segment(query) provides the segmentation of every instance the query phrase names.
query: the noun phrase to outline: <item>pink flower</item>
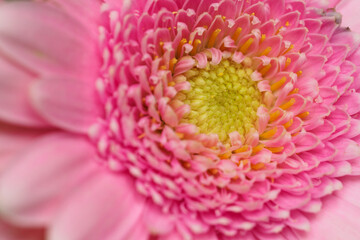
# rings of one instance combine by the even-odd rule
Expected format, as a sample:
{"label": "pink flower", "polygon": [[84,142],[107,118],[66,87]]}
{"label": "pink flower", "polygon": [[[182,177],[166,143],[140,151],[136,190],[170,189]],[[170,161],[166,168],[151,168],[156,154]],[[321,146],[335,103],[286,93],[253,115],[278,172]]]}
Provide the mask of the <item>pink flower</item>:
{"label": "pink flower", "polygon": [[359,7],[355,0],[138,0],[82,0],[74,1],[56,0],[40,1],[0,2],[0,217],[0,239],[100,240],[255,239],[359,239],[360,193],[360,83],[360,35],[360,23],[354,10]]}

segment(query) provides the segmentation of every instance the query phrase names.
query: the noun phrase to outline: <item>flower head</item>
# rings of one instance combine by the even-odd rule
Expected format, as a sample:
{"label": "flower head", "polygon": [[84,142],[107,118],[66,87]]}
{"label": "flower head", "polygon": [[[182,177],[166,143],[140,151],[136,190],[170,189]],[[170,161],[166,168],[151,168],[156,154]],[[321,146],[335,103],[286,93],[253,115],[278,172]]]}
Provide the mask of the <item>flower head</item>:
{"label": "flower head", "polygon": [[[340,190],[349,179],[344,176],[359,176],[359,121],[360,103],[358,65],[360,36],[341,25],[341,15],[333,9],[339,1],[265,0],[200,0],[176,1],[168,0],[83,2],[88,9],[83,17],[76,13],[77,4],[59,0],[46,3],[16,3],[0,5],[8,19],[14,17],[14,6],[24,12],[24,20],[29,20],[30,28],[0,26],[0,46],[4,45],[3,67],[13,76],[24,74],[25,88],[19,80],[13,85],[8,80],[1,81],[20,97],[21,101],[6,95],[4,99],[14,104],[15,108],[6,107],[0,113],[1,120],[9,122],[1,128],[16,142],[23,141],[10,152],[20,152],[14,167],[6,167],[0,181],[0,211],[7,221],[25,226],[49,228],[49,239],[274,239],[322,238],[316,228],[310,231],[312,213],[321,214],[323,199],[336,199],[333,191]],[[45,40],[59,42],[59,47],[38,44],[35,33],[42,33],[44,27],[59,27]],[[12,28],[27,31],[30,37],[24,42],[9,42],[18,33]],[[45,23],[35,19],[37,11],[52,20]],[[16,128],[7,124],[16,124],[34,128],[38,130]],[[36,190],[26,203],[23,199],[35,186]],[[350,202],[346,189],[339,195]],[[72,221],[81,222],[76,229]],[[349,240],[355,236],[347,232]]]}

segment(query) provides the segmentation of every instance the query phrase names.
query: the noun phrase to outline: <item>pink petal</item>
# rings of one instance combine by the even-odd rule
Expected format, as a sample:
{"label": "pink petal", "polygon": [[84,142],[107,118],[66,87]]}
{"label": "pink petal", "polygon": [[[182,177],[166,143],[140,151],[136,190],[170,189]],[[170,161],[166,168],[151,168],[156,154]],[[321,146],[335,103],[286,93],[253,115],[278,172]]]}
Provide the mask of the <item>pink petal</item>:
{"label": "pink petal", "polygon": [[318,138],[323,140],[328,138],[335,132],[336,128],[330,121],[326,120],[325,119],[323,125],[321,125],[314,129],[312,129],[312,133],[314,133]]}
{"label": "pink petal", "polygon": [[23,1],[19,1],[2,5],[0,9],[0,42],[2,55],[6,56],[22,66],[41,74],[52,74],[71,75],[86,80],[91,80],[96,76],[99,63],[99,59],[97,49],[97,40],[88,28],[72,17],[59,7],[52,7],[46,4]]}
{"label": "pink petal", "polygon": [[266,108],[261,106],[262,107],[259,107],[257,111],[257,115],[259,120],[258,121],[258,130],[261,134],[264,131],[268,123],[270,117],[267,109]]}
{"label": "pink petal", "polygon": [[178,63],[176,64],[174,72],[174,76],[184,73],[191,69],[195,64],[195,60],[193,58],[189,57],[182,57],[184,58],[180,59]]}
{"label": "pink petal", "polygon": [[360,110],[360,93],[354,92],[355,93],[351,93],[341,96],[336,103],[336,105],[343,109],[346,109],[349,114],[352,115],[358,113]]}
{"label": "pink petal", "polygon": [[1,220],[0,221],[0,239],[3,240],[17,240],[21,239],[28,240],[40,240],[44,239],[44,231],[41,229],[32,229],[22,228],[15,226],[9,224]]}
{"label": "pink petal", "polygon": [[303,231],[307,231],[310,229],[310,225],[309,221],[301,212],[297,211],[293,211],[291,214],[290,218],[287,220],[287,224],[293,228],[294,229],[302,230]]}
{"label": "pink petal", "polygon": [[298,235],[303,239],[307,239],[311,240],[316,239],[325,239],[329,240],[342,239],[347,239],[351,240],[360,239],[360,234],[359,230],[360,226],[360,222],[356,220],[360,214],[360,206],[358,200],[360,196],[360,183],[359,179],[349,178],[345,182],[344,189],[336,193],[336,196],[329,196],[323,203],[323,209],[311,218],[311,229],[308,234],[299,232]]}
{"label": "pink petal", "polygon": [[360,147],[358,143],[352,140],[344,138],[338,138],[332,142],[337,150],[337,154],[334,159],[336,161],[344,161],[353,159],[358,158],[360,157]]}
{"label": "pink petal", "polygon": [[68,194],[86,178],[87,178],[94,172],[95,168],[94,152],[91,144],[82,138],[70,134],[60,133],[54,133],[43,137],[33,143],[30,148],[26,148],[18,157],[18,161],[15,161],[12,167],[7,170],[2,176],[0,184],[0,211],[7,219],[26,226],[41,225],[51,220],[53,215],[62,199]]}
{"label": "pink petal", "polygon": [[308,31],[305,27],[301,28],[295,28],[287,31],[283,34],[284,40],[289,41],[293,44],[295,49],[298,50],[295,48],[300,48],[297,46],[302,46],[307,35]]}
{"label": "pink petal", "polygon": [[356,136],[360,135],[360,120],[358,119],[353,119],[353,117],[350,121],[350,127],[347,133],[344,134],[343,137],[350,138],[356,137]]}
{"label": "pink petal", "polygon": [[343,0],[328,0],[329,4],[329,8],[334,8]]}
{"label": "pink petal", "polygon": [[309,202],[310,198],[310,194],[306,193],[301,195],[295,195],[282,191],[274,201],[274,202],[282,208],[285,209],[294,209],[299,208],[306,205]]}
{"label": "pink petal", "polygon": [[309,133],[300,133],[292,139],[296,146],[296,151],[297,153],[301,152],[308,151],[315,148],[320,142],[320,141],[316,135]]}
{"label": "pink petal", "polygon": [[268,3],[270,6],[270,10],[272,17],[277,17],[282,15],[285,8],[285,1],[283,0],[269,0]]}
{"label": "pink petal", "polygon": [[138,223],[134,229],[128,234],[127,235],[125,239],[128,240],[149,240],[149,234],[146,228],[139,223]]}
{"label": "pink petal", "polygon": [[87,186],[81,189],[77,189],[77,193],[72,197],[68,204],[64,205],[50,228],[48,236],[53,240],[94,240],[105,239],[128,240],[128,239],[137,240],[134,236],[143,236],[139,240],[145,239],[144,236],[148,237],[146,232],[138,232],[137,227],[143,227],[139,224],[144,208],[144,198],[138,195],[136,195],[133,182],[126,177],[121,175],[116,176],[104,171],[91,181],[87,182]]}
{"label": "pink petal", "polygon": [[311,51],[312,54],[321,54],[328,40],[328,37],[324,35],[320,34],[310,34],[308,35],[309,39],[309,43],[310,42],[312,46]]}
{"label": "pink petal", "polygon": [[36,138],[45,133],[45,131],[40,131],[24,128],[17,127],[10,125],[5,124],[0,122],[0,133],[1,131],[0,138],[0,175],[5,167],[14,160],[14,156],[21,150],[30,145]]}
{"label": "pink petal", "polygon": [[313,55],[315,56],[310,56],[308,57],[306,62],[303,64],[302,68],[303,73],[302,77],[312,76],[313,77],[319,75],[320,72],[319,69],[322,69],[326,61],[326,57],[325,57],[321,55]]}
{"label": "pink petal", "polygon": [[333,7],[341,0],[324,0],[318,1],[320,0],[305,0],[306,4],[307,2],[307,7],[313,7],[326,9],[332,7]]}
{"label": "pink petal", "polygon": [[322,201],[318,199],[313,199],[315,200],[312,200],[307,204],[300,209],[304,212],[313,213],[318,213],[321,209],[322,205]]}
{"label": "pink petal", "polygon": [[352,170],[351,174],[352,176],[356,176],[360,175],[360,159],[358,158],[356,159],[348,161],[352,164],[351,165]]}
{"label": "pink petal", "polygon": [[[185,238],[179,233],[180,232],[174,231],[172,233],[165,235],[159,237],[159,240],[182,240]],[[195,235],[193,239],[200,240],[217,240],[219,239],[214,232],[208,232],[208,233],[197,235]]]}
{"label": "pink petal", "polygon": [[159,207],[155,205],[151,204],[147,204],[147,205],[144,212],[144,216],[143,220],[145,225],[148,227],[148,231],[152,233],[153,234],[158,234],[163,235],[167,234],[174,229],[174,222],[170,214],[163,213]]}
{"label": "pink petal", "polygon": [[334,162],[332,163],[335,168],[335,172],[330,176],[336,177],[340,177],[350,175],[352,171],[352,168],[350,163],[346,161],[341,161],[339,162]]}
{"label": "pink petal", "polygon": [[71,131],[81,133],[86,133],[90,125],[94,123],[100,111],[100,107],[97,103],[96,94],[93,86],[83,82],[71,79],[60,79],[44,79],[34,83],[31,87],[31,99],[34,106],[43,117],[55,126]]}
{"label": "pink petal", "polygon": [[96,0],[98,1],[79,0],[75,1],[59,0],[53,0],[49,3],[57,7],[61,7],[66,13],[72,17],[76,18],[76,20],[80,22],[87,27],[90,32],[96,36],[97,36],[98,32],[98,28],[96,23],[99,21],[101,12],[100,9],[101,5],[101,1]]}
{"label": "pink petal", "polygon": [[202,235],[197,235],[196,238],[198,240],[218,240],[218,239],[217,235],[213,232],[207,232],[209,233],[200,234]]}
{"label": "pink petal", "polygon": [[360,31],[360,21],[358,15],[359,10],[360,12],[360,6],[357,1],[347,0],[343,0],[337,5],[336,9],[342,14],[342,26],[351,28],[351,30],[359,33]]}
{"label": "pink petal", "polygon": [[163,98],[159,100],[159,109],[162,119],[169,125],[173,127],[175,127],[178,125],[179,121],[178,117],[175,112],[167,103],[168,100],[165,98]]}
{"label": "pink petal", "polygon": [[335,193],[335,195],[341,199],[350,203],[359,208],[360,208],[360,201],[359,203],[360,195],[360,182],[358,178],[352,177],[346,177],[344,178],[343,179],[343,184],[344,186],[342,190]]}
{"label": "pink petal", "polygon": [[32,81],[31,73],[28,72],[20,66],[13,62],[11,64],[11,60],[2,58],[0,53],[0,119],[9,122],[14,123],[25,126],[36,127],[42,127],[47,125],[45,121],[34,111],[29,103],[29,86]]}

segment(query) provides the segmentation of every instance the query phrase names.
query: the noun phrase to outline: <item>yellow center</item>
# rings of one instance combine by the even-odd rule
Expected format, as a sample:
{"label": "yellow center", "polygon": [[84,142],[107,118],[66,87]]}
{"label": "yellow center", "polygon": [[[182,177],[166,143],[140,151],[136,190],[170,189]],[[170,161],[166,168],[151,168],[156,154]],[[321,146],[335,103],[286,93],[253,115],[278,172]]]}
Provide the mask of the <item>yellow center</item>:
{"label": "yellow center", "polygon": [[241,65],[228,60],[223,60],[216,66],[209,65],[204,69],[193,68],[184,74],[191,85],[191,90],[181,92],[175,97],[191,107],[191,112],[183,117],[182,122],[195,124],[200,130],[200,132],[208,134],[213,133],[218,135],[220,141],[225,142],[229,140],[229,133],[236,131],[243,135],[247,133],[254,125],[257,119],[257,110],[261,103],[261,94],[257,88],[257,83],[250,78],[253,71],[249,68],[245,68]]}

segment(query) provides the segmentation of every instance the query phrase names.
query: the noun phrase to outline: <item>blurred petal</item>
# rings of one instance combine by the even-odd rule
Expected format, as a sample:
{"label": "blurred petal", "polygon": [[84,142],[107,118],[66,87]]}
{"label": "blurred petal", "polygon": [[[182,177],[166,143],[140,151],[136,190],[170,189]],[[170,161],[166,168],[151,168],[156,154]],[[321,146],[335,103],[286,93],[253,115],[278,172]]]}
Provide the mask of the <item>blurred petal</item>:
{"label": "blurred petal", "polygon": [[144,199],[140,196],[136,195],[132,182],[124,176],[115,176],[108,173],[103,173],[93,180],[88,182],[86,188],[79,189],[71,201],[60,209],[59,213],[49,231],[49,240],[92,240],[107,239],[126,240],[130,239],[135,240],[135,235],[140,240],[145,239],[142,237],[148,235],[146,231],[142,229],[142,225],[138,224],[144,209]]}
{"label": "blurred petal", "polygon": [[63,11],[75,18],[89,29],[94,36],[98,33],[98,29],[96,23],[99,21],[101,12],[100,8],[103,1],[101,0],[92,0],[94,1],[82,0],[71,1],[65,0],[53,0],[51,1],[47,1],[47,3],[51,4],[56,7],[60,7]]}
{"label": "blurred petal", "polygon": [[360,197],[360,180],[355,178],[348,178],[344,182],[344,188],[336,193],[335,196],[330,196],[324,200],[322,209],[318,214],[310,216],[311,222],[311,229],[309,233],[299,232],[298,233],[301,239],[307,239],[311,240],[316,239],[325,239],[329,240],[342,239],[347,239],[351,240],[360,239],[360,231],[359,233],[360,223],[357,219],[360,215],[360,205],[359,201]]}
{"label": "blurred petal", "polygon": [[88,79],[92,80],[97,73],[98,60],[97,53],[97,41],[91,33],[89,29],[60,8],[53,7],[46,4],[23,1],[17,1],[5,4],[0,9],[0,56],[5,56],[23,67],[31,70],[36,73],[43,75],[47,74],[70,75],[83,79]]}
{"label": "blurred petal", "polygon": [[4,222],[5,221],[0,220],[0,239],[3,240],[43,240],[44,238],[44,230],[40,229],[32,229],[22,228],[16,227]]}
{"label": "blurred petal", "polygon": [[167,234],[174,229],[174,220],[171,216],[170,214],[164,214],[159,207],[153,204],[148,203],[144,211],[144,216],[143,221],[145,225],[149,230],[151,233],[156,234],[162,235]]}
{"label": "blurred petal", "polygon": [[31,100],[34,106],[34,108],[38,110],[39,114],[55,126],[71,131],[81,133],[86,133],[90,125],[95,122],[96,119],[100,112],[100,107],[96,101],[96,94],[93,86],[77,80],[55,78],[57,79],[43,79],[34,83],[31,87]]}
{"label": "blurred petal", "polygon": [[342,14],[342,26],[345,27],[350,27],[351,30],[360,33],[360,19],[358,15],[360,11],[360,5],[358,1],[350,0],[343,0],[336,6],[336,10]]}
{"label": "blurred petal", "polygon": [[30,104],[28,91],[33,77],[24,69],[20,66],[15,63],[11,63],[9,60],[2,58],[0,52],[0,118],[1,120],[25,126],[34,127],[40,127],[47,126],[47,124],[32,108]]}
{"label": "blurred petal", "polygon": [[13,163],[1,177],[0,188],[0,213],[7,219],[15,223],[26,226],[37,226],[45,224],[51,220],[54,213],[64,197],[69,194],[82,182],[90,176],[97,168],[93,158],[95,154],[92,145],[82,138],[70,134],[60,133],[54,133],[43,137],[36,141],[27,149],[18,155],[18,160]]}
{"label": "blurred petal", "polygon": [[15,156],[24,149],[31,145],[36,138],[45,133],[45,131],[33,130],[34,129],[23,128],[17,127],[0,122],[0,133],[1,131],[0,138],[0,176],[2,171],[9,163],[13,161]]}

